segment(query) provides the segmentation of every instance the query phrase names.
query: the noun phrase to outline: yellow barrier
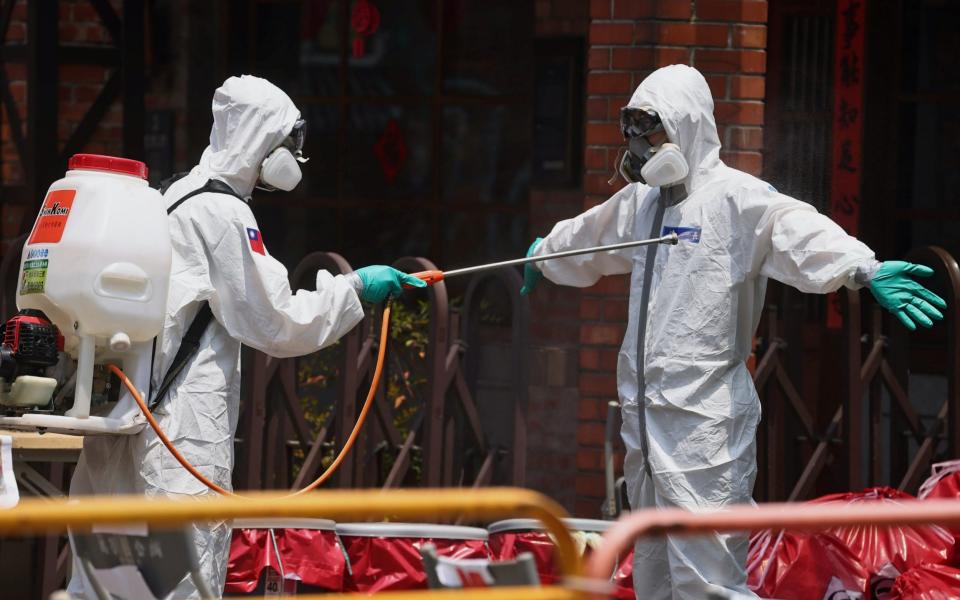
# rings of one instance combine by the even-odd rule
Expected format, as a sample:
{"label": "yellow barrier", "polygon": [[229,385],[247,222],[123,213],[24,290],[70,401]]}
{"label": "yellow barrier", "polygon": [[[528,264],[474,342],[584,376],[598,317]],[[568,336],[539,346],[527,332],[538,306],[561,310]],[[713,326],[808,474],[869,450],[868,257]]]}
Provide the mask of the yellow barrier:
{"label": "yellow barrier", "polygon": [[[141,496],[91,496],[68,499],[24,499],[14,508],[0,511],[0,535],[25,535],[61,532],[67,529],[89,530],[92,524],[144,523],[157,527],[172,527],[195,521],[210,521],[244,518],[324,518],[342,521],[385,517],[392,520],[437,519],[462,517],[467,519],[527,517],[539,520],[552,535],[557,548],[558,561],[562,576],[575,579],[581,572],[581,562],[572,538],[561,519],[567,516],[566,511],[551,499],[533,491],[514,488],[458,489],[458,488],[409,490],[336,490],[316,492],[298,497],[283,498],[283,493],[262,492],[242,497],[208,497],[192,500],[147,499]],[[554,598],[574,598],[573,591],[556,588],[530,588],[523,597],[546,600]],[[518,597],[502,595],[498,588],[477,592],[487,599]],[[467,590],[457,590],[458,599],[463,600]],[[396,599],[417,597],[397,594]]]}

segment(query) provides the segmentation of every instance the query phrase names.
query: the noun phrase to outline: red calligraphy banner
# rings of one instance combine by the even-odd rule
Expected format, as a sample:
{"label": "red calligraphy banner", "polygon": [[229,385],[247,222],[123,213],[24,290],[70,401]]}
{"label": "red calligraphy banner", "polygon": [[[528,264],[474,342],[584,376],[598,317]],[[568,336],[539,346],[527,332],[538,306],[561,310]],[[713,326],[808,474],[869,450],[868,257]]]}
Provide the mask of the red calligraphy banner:
{"label": "red calligraphy banner", "polygon": [[[851,235],[856,235],[858,231],[862,166],[862,155],[864,67],[864,56],[865,0],[837,0],[837,9],[834,63],[834,104],[833,111],[830,216]],[[829,296],[827,323],[829,328],[840,328],[842,324],[839,292]]]}

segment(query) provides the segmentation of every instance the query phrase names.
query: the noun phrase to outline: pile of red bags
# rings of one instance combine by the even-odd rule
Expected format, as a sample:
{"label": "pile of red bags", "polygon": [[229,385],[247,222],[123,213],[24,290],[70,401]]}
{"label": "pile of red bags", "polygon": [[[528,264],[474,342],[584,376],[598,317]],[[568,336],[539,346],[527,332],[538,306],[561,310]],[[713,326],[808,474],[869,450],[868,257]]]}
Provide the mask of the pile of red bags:
{"label": "pile of red bags", "polygon": [[747,566],[749,587],[762,598],[799,599],[842,598],[830,595],[842,591],[858,593],[866,587],[866,573],[859,559],[842,543],[831,535],[822,533],[774,532],[768,530],[754,534],[751,539]]}
{"label": "pile of red bags", "polygon": [[[227,578],[224,592],[229,595],[234,594],[247,595],[256,591],[285,592],[339,592],[344,590],[344,580],[347,567],[343,551],[333,530],[291,527],[275,529],[273,539],[269,528],[234,528],[229,557]],[[280,572],[289,575],[286,580],[281,577]]]}
{"label": "pile of red bags", "polygon": [[[836,527],[823,533],[759,532],[752,536],[747,567],[749,587],[762,597],[784,599],[840,599],[861,597],[868,600],[928,600],[960,597],[960,587],[956,587],[960,572],[953,568],[956,541],[952,533],[938,526],[870,527]],[[811,501],[820,504],[827,503],[898,502],[914,498],[910,495],[891,488],[871,488],[864,491],[830,495]],[[960,467],[951,484],[960,491]],[[924,595],[917,595],[917,590],[923,590]]]}

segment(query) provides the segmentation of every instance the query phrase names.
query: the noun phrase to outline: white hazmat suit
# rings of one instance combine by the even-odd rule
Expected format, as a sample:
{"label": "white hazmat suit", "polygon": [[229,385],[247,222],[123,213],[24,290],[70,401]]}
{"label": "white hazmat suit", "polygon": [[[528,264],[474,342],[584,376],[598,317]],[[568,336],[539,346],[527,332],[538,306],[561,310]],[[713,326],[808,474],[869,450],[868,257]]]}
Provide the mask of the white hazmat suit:
{"label": "white hazmat suit", "polygon": [[[767,279],[772,278],[810,293],[824,293],[867,282],[877,266],[873,252],[809,205],[778,193],[764,181],[724,165],[719,158],[720,144],[713,114],[713,101],[707,83],[697,70],[678,64],[657,70],[641,83],[628,105],[658,112],[669,140],[679,146],[690,168],[682,184],[661,189],[631,183],[605,202],[570,220],[559,222],[536,248],[533,255],[655,237],[675,231],[685,232],[678,246],[654,246],[547,261],[537,266],[554,283],[582,287],[593,285],[601,276],[631,273],[628,326],[618,360],[618,388],[623,414],[622,436],[627,450],[624,468],[632,508],[714,509],[735,503],[750,503],[756,472],[755,434],[760,417],[760,402],[745,363],[760,318]],[[745,563],[748,545],[747,535],[714,533],[695,537],[666,537],[637,542],[634,565],[634,585],[639,598],[695,598],[753,596],[746,587]]]}
{"label": "white hazmat suit", "polygon": [[[227,490],[231,488],[233,449],[240,399],[240,352],[242,343],[275,357],[291,357],[311,353],[339,339],[364,317],[358,294],[345,277],[318,271],[315,291],[291,291],[286,268],[266,252],[256,220],[246,202],[227,194],[201,193],[187,200],[168,216],[173,254],[166,319],[157,343],[152,385],[156,389],[176,354],[184,334],[204,301],[209,302],[215,318],[201,338],[199,350],[177,377],[154,415],[179,451],[207,477]],[[168,206],[212,179],[224,182],[242,197],[249,197],[259,177],[261,162],[290,132],[300,113],[286,94],[263,79],[247,76],[229,78],[213,96],[213,124],[209,144],[198,166],[171,186],[164,196]],[[71,495],[141,493],[151,496],[194,497],[213,493],[180,466],[149,426],[135,436],[87,438],[71,486]],[[203,576],[215,594],[223,591],[231,533],[230,524],[221,522],[191,529]],[[196,592],[188,578],[175,591],[176,598],[194,597]],[[79,591],[81,583],[75,574],[69,590]]]}

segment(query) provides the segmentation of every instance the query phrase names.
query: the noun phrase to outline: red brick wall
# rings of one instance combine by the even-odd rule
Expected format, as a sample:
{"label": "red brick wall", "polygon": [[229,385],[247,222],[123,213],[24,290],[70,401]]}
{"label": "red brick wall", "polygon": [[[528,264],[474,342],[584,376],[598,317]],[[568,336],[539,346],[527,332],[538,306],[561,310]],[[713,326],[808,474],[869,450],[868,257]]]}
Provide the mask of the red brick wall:
{"label": "red brick wall", "polygon": [[[110,72],[109,68],[84,65],[63,65],[59,73],[58,141],[63,145],[79,124],[90,105],[94,102]],[[112,41],[91,4],[86,0],[61,0],[59,4],[58,41],[63,45],[112,45]],[[93,153],[118,154],[122,147],[122,106],[119,100],[113,103],[84,151]],[[3,163],[1,183],[6,186],[23,184],[23,172],[9,130],[9,119],[3,114],[0,141]],[[11,92],[20,110],[21,120],[26,118],[27,86],[27,73],[24,65],[11,61],[5,64],[6,76],[10,82]],[[10,27],[4,41],[8,44],[25,43],[27,34],[27,4],[25,0],[18,0],[13,12]],[[119,12],[121,5],[120,0],[112,0],[113,7]]]}
{"label": "red brick wall", "polygon": [[[530,365],[527,444],[527,486],[547,494],[572,511],[576,492],[571,484],[576,474],[576,438],[577,432],[579,296],[573,289],[542,284],[531,297]],[[579,36],[585,39],[590,25],[589,4],[586,0],[536,0],[536,37],[541,38]],[[583,194],[581,189],[533,189],[529,205],[531,238],[545,235],[555,222],[577,214],[582,206]]]}
{"label": "red brick wall", "polygon": [[[4,109],[0,106],[0,154],[2,161],[2,170],[0,170],[0,182],[4,185],[19,184],[23,182],[23,173],[11,135],[9,116]],[[25,66],[12,61],[6,61],[2,67],[10,86],[10,91],[17,106],[21,123],[26,119],[26,86],[27,72]],[[11,16],[11,22],[4,41],[8,44],[16,44],[25,43],[27,34],[26,17],[26,0],[18,0]]]}
{"label": "red brick wall", "polygon": [[[715,114],[723,147],[722,158],[729,165],[758,175],[762,168],[762,139],[767,0],[591,0],[586,109],[584,199],[583,210],[602,202],[623,185],[621,181],[613,186],[607,184],[621,140],[617,122],[619,111],[643,78],[656,68],[675,63],[685,63],[700,69],[708,80],[715,98]],[[616,398],[616,359],[627,319],[628,279],[623,277],[609,277],[580,293],[579,372],[575,513],[580,516],[595,517],[604,494],[602,452],[607,402]]]}
{"label": "red brick wall", "polygon": [[[58,124],[58,141],[61,149],[79,125],[86,112],[98,96],[110,73],[110,68],[85,65],[63,65],[59,71]],[[61,45],[101,46],[114,44],[92,5],[88,0],[61,0],[59,4],[58,27],[58,38]],[[105,114],[83,152],[119,155],[122,151],[122,103],[117,99]],[[0,186],[19,186],[25,184],[23,168],[11,135],[9,116],[0,107],[0,156],[2,163],[0,170]],[[0,253],[5,251],[7,243],[18,236],[32,223],[34,206],[7,202],[0,210]],[[10,60],[3,67],[22,123],[25,130],[28,95],[27,71],[25,64]],[[25,0],[18,0],[13,11],[10,25],[4,43],[9,44],[24,44],[27,40],[27,4]],[[111,4],[121,14],[121,0],[111,0]],[[29,138],[29,132],[23,131],[23,138]]]}

